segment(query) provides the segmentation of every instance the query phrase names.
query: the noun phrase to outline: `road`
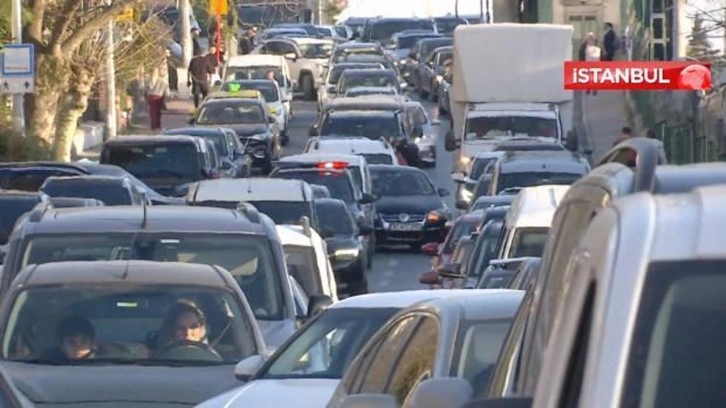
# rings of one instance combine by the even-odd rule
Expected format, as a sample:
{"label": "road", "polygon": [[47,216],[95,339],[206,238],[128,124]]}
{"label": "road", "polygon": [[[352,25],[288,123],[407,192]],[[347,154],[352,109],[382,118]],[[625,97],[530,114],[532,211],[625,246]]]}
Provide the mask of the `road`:
{"label": "road", "polygon": [[[430,270],[430,258],[422,254],[414,254],[407,251],[397,251],[392,249],[377,253],[374,259],[373,266],[369,272],[369,289],[374,292],[381,292],[417,289],[425,289],[428,288],[418,282],[418,277],[422,273]],[[291,142],[284,149],[283,155],[300,154],[308,137],[308,130],[316,119],[318,114],[315,103],[311,102],[295,101],[293,105],[294,116],[292,120],[289,133]],[[450,172],[452,167],[451,154],[443,148],[444,133],[449,128],[449,122],[442,117],[437,142],[437,163],[436,168],[425,170],[437,187],[447,188],[452,194],[446,198],[447,205],[454,210],[454,199],[455,187],[450,177]],[[430,102],[423,102],[432,119],[437,117],[436,105]]]}

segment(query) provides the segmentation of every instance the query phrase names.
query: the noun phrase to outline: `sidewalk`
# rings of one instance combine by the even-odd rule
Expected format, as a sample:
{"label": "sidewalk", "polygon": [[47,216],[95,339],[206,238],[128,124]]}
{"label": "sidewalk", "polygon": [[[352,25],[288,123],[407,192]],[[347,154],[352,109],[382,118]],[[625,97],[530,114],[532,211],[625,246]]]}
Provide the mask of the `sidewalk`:
{"label": "sidewalk", "polygon": [[623,126],[627,126],[624,105],[625,96],[623,92],[619,91],[600,91],[595,95],[583,95],[583,115],[586,137],[593,152],[592,156],[595,161],[599,160],[605,152],[611,148]]}
{"label": "sidewalk", "polygon": [[[188,122],[190,113],[194,107],[192,99],[178,98],[167,101],[167,110],[162,113],[162,128],[176,128],[188,126]],[[159,132],[152,132],[150,128],[150,124],[148,116],[134,121],[129,129],[124,133],[129,134],[154,134]]]}

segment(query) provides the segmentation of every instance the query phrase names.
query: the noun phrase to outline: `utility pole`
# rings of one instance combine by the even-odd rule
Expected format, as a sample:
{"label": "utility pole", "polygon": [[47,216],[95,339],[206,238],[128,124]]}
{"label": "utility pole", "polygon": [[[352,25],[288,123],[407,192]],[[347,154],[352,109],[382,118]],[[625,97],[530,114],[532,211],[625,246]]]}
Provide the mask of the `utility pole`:
{"label": "utility pole", "polygon": [[[22,7],[21,0],[12,0],[11,32],[14,44],[22,44]],[[24,136],[26,136],[25,129],[24,94],[15,94],[13,97],[12,105],[15,129]]]}
{"label": "utility pole", "polygon": [[181,34],[183,62],[182,66],[184,68],[188,67],[192,57],[193,50],[191,32],[191,26],[190,22],[191,16],[191,8],[189,0],[180,0],[179,5]]}
{"label": "utility pole", "polygon": [[[108,23],[106,39],[106,92],[107,101],[106,118],[106,137],[109,138],[115,137],[117,133],[117,120],[116,97],[115,59],[114,40],[115,21],[113,19]],[[109,1],[109,7],[111,2]]]}

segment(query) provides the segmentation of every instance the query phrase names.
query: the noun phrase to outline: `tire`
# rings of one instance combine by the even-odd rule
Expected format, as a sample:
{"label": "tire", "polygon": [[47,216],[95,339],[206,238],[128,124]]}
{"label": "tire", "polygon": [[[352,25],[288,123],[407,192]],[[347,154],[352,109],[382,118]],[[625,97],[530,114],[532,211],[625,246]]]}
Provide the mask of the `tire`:
{"label": "tire", "polygon": [[261,167],[261,171],[262,171],[264,175],[269,175],[273,169],[273,165],[272,164],[273,160],[271,156],[271,155],[265,158],[267,159]]}

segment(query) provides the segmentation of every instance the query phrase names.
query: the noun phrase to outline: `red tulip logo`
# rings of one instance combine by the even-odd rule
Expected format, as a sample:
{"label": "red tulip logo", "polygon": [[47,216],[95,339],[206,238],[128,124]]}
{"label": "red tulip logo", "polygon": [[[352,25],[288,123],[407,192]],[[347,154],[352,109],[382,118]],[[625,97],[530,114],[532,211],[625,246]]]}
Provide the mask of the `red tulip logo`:
{"label": "red tulip logo", "polygon": [[709,90],[712,86],[712,81],[710,69],[702,65],[694,64],[682,69],[678,77],[677,84],[680,89],[695,90]]}

